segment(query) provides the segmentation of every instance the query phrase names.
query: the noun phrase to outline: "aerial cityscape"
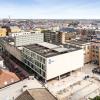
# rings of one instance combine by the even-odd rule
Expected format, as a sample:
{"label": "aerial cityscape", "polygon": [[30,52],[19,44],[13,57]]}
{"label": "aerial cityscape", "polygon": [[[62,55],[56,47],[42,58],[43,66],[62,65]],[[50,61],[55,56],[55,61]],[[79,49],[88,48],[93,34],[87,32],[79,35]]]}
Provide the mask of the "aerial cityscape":
{"label": "aerial cityscape", "polygon": [[0,100],[100,100],[100,12],[99,14],[100,8],[100,1],[90,0],[8,0],[1,0],[0,3],[0,62]]}

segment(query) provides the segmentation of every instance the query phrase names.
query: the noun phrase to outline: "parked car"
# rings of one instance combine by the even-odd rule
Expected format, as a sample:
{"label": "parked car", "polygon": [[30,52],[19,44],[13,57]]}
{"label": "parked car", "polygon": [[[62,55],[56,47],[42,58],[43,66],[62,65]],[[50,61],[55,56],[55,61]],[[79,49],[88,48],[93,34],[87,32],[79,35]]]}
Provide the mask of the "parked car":
{"label": "parked car", "polygon": [[95,67],[92,71],[93,73],[100,74],[100,68],[98,66],[96,69]]}

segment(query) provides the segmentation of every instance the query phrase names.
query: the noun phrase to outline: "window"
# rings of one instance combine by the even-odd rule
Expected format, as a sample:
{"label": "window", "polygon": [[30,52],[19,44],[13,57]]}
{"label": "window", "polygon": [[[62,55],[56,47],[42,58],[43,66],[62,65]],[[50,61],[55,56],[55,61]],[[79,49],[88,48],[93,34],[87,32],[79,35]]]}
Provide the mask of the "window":
{"label": "window", "polygon": [[95,52],[98,53],[98,51]]}
{"label": "window", "polygon": [[42,69],[45,70],[46,70],[45,64],[44,66],[42,63]]}
{"label": "window", "polygon": [[39,60],[39,56],[37,54],[37,60]]}
{"label": "window", "polygon": [[98,46],[96,46],[96,49],[98,49]]}
{"label": "window", "polygon": [[86,53],[89,54],[89,52]]}
{"label": "window", "polygon": [[98,54],[96,57],[99,58]]}
{"label": "window", "polygon": [[91,47],[87,46],[88,49]]}
{"label": "window", "polygon": [[30,62],[28,60],[27,62],[30,67]]}
{"label": "window", "polygon": [[35,69],[34,68],[34,65],[32,64],[31,63],[31,68]]}
{"label": "window", "polygon": [[92,56],[95,57],[95,55]]}
{"label": "window", "polygon": [[95,52],[93,49],[92,52]]}
{"label": "window", "polygon": [[43,62],[45,65],[45,59],[43,57]]}
{"label": "window", "polygon": [[45,77],[46,76],[44,71],[43,73],[43,77]]}
{"label": "window", "polygon": [[24,62],[27,63],[26,59],[24,59]]}
{"label": "window", "polygon": [[40,57],[40,62],[42,62],[42,57]]}

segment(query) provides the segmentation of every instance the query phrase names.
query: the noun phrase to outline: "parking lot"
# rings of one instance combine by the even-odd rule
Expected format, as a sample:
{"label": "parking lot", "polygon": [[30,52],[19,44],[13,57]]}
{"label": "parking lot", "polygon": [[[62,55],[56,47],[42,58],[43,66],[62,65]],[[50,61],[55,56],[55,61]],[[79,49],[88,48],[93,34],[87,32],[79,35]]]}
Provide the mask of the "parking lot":
{"label": "parking lot", "polygon": [[92,73],[92,69],[98,66],[92,64],[88,64],[83,67],[83,68],[71,73],[71,75],[70,76],[60,80],[53,80],[47,83],[46,86],[52,94],[56,96],[59,100],[88,100],[88,98],[92,98],[100,94],[100,84],[99,79],[100,75],[94,74]]}

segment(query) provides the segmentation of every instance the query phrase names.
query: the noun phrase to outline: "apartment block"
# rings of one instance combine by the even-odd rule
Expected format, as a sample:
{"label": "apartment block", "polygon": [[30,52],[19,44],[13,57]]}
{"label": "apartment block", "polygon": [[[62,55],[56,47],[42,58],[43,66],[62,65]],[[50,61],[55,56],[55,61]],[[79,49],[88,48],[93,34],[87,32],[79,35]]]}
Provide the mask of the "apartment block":
{"label": "apartment block", "polygon": [[98,39],[97,41],[93,41],[91,44],[92,50],[92,62],[95,64],[100,65],[100,41]]}
{"label": "apartment block", "polygon": [[75,39],[76,37],[76,33],[75,29],[71,28],[64,28],[60,30],[59,31],[58,37],[59,43],[65,44],[65,43],[70,41],[71,40]]}
{"label": "apartment block", "polygon": [[6,32],[7,32],[5,28],[0,28],[0,37],[5,37],[6,36]]}
{"label": "apartment block", "polygon": [[58,36],[58,32],[47,31],[49,32],[44,32],[44,41],[46,42],[55,44],[59,43]]}

